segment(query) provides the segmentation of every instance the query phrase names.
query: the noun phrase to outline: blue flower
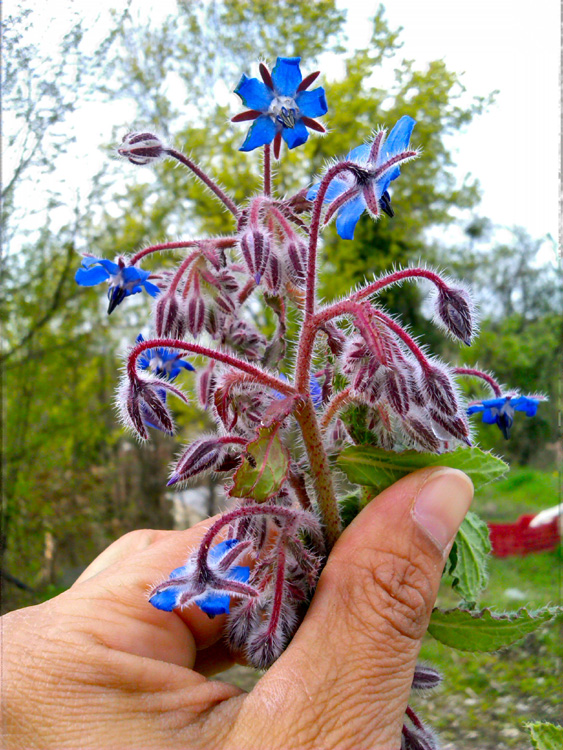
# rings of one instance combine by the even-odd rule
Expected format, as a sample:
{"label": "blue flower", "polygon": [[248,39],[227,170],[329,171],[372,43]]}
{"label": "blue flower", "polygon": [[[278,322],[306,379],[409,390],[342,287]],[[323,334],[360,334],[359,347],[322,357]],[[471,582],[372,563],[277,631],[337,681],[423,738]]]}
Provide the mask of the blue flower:
{"label": "blue flower", "polygon": [[[179,358],[183,355],[173,349],[169,349],[164,347],[157,347],[155,348],[146,350],[138,357],[137,362],[141,369],[152,371],[158,377],[162,377],[171,382],[179,375],[182,369],[193,371],[196,369],[187,361]],[[139,334],[136,340],[138,344],[144,341],[142,334]]]}
{"label": "blue flower", "polygon": [[[394,213],[392,208],[388,191],[390,183],[400,175],[400,163],[417,156],[417,151],[409,149],[410,137],[416,121],[408,116],[402,116],[386,138],[385,131],[381,130],[376,133],[373,141],[355,148],[349,154],[345,161],[353,162],[357,169],[343,172],[330,183],[323,202],[332,204],[328,210],[325,220],[326,223],[335,212],[339,213],[336,224],[338,233],[343,239],[353,239],[356,224],[365,209],[375,219],[379,218],[382,211],[392,217]],[[318,182],[308,191],[307,198],[313,201],[316,197],[320,186]]]}
{"label": "blue flower", "polygon": [[309,133],[307,127],[325,133],[324,127],[313,118],[323,116],[328,110],[324,88],[320,87],[310,91],[306,90],[318,76],[318,72],[309,75],[303,81],[300,69],[300,57],[287,58],[279,57],[271,74],[264,64],[259,65],[262,81],[243,74],[235,91],[242,101],[251,110],[233,117],[234,122],[255,119],[240,150],[249,151],[274,141],[274,155],[278,159],[282,137],[290,150],[307,142]]}
{"label": "blue flower", "polygon": [[[311,374],[309,383],[310,391],[310,395],[315,409],[322,407],[322,387],[317,379],[315,375]],[[284,394],[280,393],[279,391],[273,390],[274,397],[280,401],[288,397]],[[279,378],[285,382],[289,382],[287,376],[283,373],[279,373]]]}
{"label": "blue flower", "polygon": [[515,411],[524,412],[528,417],[532,417],[536,415],[539,403],[544,399],[540,397],[509,395],[483,400],[469,406],[466,412],[470,415],[477,413],[483,413],[482,420],[484,424],[496,424],[506,439],[510,437],[510,430],[513,424]]}
{"label": "blue flower", "polygon": [[160,292],[160,288],[148,281],[151,272],[132,266],[126,266],[121,259],[116,263],[106,259],[87,256],[82,258],[82,267],[77,270],[75,279],[78,284],[84,286],[93,286],[105,281],[109,282],[108,295],[109,302],[108,315],[128,296],[142,291],[142,286],[151,297],[156,297]]}
{"label": "blue flower", "polygon": [[[202,586],[198,574],[194,558],[190,558],[186,564],[172,571],[167,582],[156,588],[149,600],[152,605],[158,609],[170,611],[179,606],[194,603],[211,618],[217,615],[230,613],[230,594],[223,590],[210,586]],[[240,542],[236,539],[229,539],[214,546],[208,553],[208,562],[209,568],[215,575],[219,574],[222,578],[216,577],[217,583],[232,581],[243,583],[248,583],[250,570],[247,566],[232,566],[225,572],[219,572],[220,564],[228,553]],[[184,594],[184,602],[180,601]]]}

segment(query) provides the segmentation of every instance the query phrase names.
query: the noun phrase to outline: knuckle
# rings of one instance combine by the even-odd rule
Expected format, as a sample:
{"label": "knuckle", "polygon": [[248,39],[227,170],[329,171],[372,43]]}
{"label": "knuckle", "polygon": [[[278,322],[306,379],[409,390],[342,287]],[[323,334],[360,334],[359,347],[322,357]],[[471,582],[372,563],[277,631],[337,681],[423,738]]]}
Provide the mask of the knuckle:
{"label": "knuckle", "polygon": [[411,554],[407,557],[380,550],[371,550],[363,555],[358,555],[349,565],[346,577],[348,584],[344,589],[349,612],[362,621],[364,627],[372,629],[375,620],[380,621],[394,633],[415,641],[422,637],[426,629],[429,616],[433,603],[433,588],[422,554]]}

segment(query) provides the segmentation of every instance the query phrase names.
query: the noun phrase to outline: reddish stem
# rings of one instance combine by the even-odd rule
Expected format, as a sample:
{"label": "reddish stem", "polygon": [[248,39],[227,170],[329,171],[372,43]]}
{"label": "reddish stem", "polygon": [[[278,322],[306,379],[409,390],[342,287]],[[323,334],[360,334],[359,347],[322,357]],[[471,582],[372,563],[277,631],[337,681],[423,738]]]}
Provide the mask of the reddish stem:
{"label": "reddish stem", "polygon": [[271,190],[272,186],[271,181],[271,148],[269,143],[264,145],[263,173],[264,191],[264,195],[269,197],[271,194]]}
{"label": "reddish stem", "polygon": [[341,408],[349,402],[352,389],[350,386],[336,394],[328,404],[321,420],[321,428],[324,432],[328,426],[340,408]]}
{"label": "reddish stem", "polygon": [[448,289],[447,284],[443,281],[439,275],[426,269],[418,268],[408,268],[387,275],[366,286],[352,294],[349,299],[353,301],[359,301],[378,291],[382,288],[407,278],[414,278],[418,277],[425,278],[433,282],[439,289]]}
{"label": "reddish stem", "polygon": [[425,372],[429,372],[432,370],[432,366],[424,353],[411,336],[398,324],[390,317],[378,310],[373,309],[373,314],[388,326],[407,346],[412,352]]}
{"label": "reddish stem", "polygon": [[295,520],[297,513],[293,510],[279,506],[262,504],[260,505],[255,505],[239,507],[223,515],[214,522],[203,538],[198,551],[197,562],[198,567],[204,570],[208,570],[207,560],[207,556],[213,540],[224,526],[239,518],[261,515],[266,516],[266,515],[277,516],[290,520]]}
{"label": "reddish stem", "polygon": [[257,381],[268,387],[287,395],[295,395],[296,391],[294,387],[282,380],[277,378],[250,364],[231,355],[210,349],[201,345],[189,343],[182,340],[159,338],[141,342],[134,347],[128,357],[127,372],[129,379],[133,381],[139,379],[136,368],[136,361],[139,355],[145,350],[158,347],[164,347],[186,351],[204,356],[223,363],[240,370],[250,375]]}
{"label": "reddish stem", "polygon": [[326,193],[331,182],[337,175],[354,167],[354,163],[345,161],[337,164],[328,170],[321,181],[317,195],[314,202],[313,207],[309,230],[309,239],[306,296],[305,309],[305,321],[314,314],[315,299],[316,273],[316,257],[321,214]]}
{"label": "reddish stem", "polygon": [[190,241],[183,241],[164,243],[151,246],[144,249],[138,252],[130,259],[129,263],[131,266],[136,264],[140,260],[147,255],[156,252],[174,249],[193,247],[199,243],[198,239]]}
{"label": "reddish stem", "polygon": [[406,709],[406,714],[413,724],[417,729],[423,729],[424,725],[423,724],[415,712],[409,705]]}
{"label": "reddish stem", "polygon": [[172,148],[166,149],[166,153],[179,161],[191,170],[217,197],[233,215],[237,220],[239,216],[239,211],[233,200],[221,189],[217,183],[213,180],[190,159],[180,152]]}
{"label": "reddish stem", "polygon": [[268,624],[267,635],[270,636],[274,634],[278,625],[281,613],[285,583],[286,552],[283,542],[283,534],[278,542],[276,568],[275,591],[270,620]]}
{"label": "reddish stem", "polygon": [[168,293],[173,294],[176,290],[179,283],[184,273],[193,261],[197,258],[201,251],[196,250],[184,259],[175,274],[168,290]]}
{"label": "reddish stem", "polygon": [[502,389],[495,379],[485,372],[471,368],[454,368],[453,373],[460,375],[474,376],[483,380],[491,387],[496,397],[502,397]]}
{"label": "reddish stem", "polygon": [[313,404],[310,397],[303,400],[301,406],[293,413],[301,428],[316,492],[317,503],[324,527],[327,549],[330,550],[342,532],[342,523],[334,490],[332,474],[327,455],[323,443]]}

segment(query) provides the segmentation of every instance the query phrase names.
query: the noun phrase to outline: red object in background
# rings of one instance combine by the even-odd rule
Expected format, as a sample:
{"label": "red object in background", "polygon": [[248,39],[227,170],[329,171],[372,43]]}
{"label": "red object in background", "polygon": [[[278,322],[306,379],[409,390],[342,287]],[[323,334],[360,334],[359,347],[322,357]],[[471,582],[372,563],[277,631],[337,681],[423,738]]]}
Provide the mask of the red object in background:
{"label": "red object in background", "polygon": [[515,524],[498,524],[492,523],[488,524],[492,546],[492,552],[495,557],[505,557],[513,555],[524,555],[543,550],[551,550],[557,548],[560,543],[560,537],[557,518],[550,522],[534,528],[528,528],[535,514],[521,516]]}

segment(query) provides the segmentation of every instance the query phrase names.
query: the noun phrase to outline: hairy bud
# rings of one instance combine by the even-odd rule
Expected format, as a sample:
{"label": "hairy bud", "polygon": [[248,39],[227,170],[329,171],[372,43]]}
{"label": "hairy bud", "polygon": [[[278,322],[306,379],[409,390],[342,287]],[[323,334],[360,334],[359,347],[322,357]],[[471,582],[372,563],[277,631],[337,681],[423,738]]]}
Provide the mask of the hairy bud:
{"label": "hairy bud", "polygon": [[430,404],[448,416],[453,416],[458,412],[459,408],[458,402],[453,381],[445,369],[440,369],[437,367],[433,367],[424,373],[424,384]]}
{"label": "hairy bud", "polygon": [[412,688],[416,690],[427,690],[435,688],[440,685],[443,679],[441,674],[434,668],[420,662],[416,664],[413,679]]}
{"label": "hairy bud", "polygon": [[185,481],[203,472],[213,469],[221,460],[225,450],[225,445],[216,438],[210,438],[197,440],[189,445],[179,459],[166,486],[170,486],[180,481]]}
{"label": "hairy bud", "polygon": [[473,305],[469,296],[465,290],[458,288],[445,288],[441,287],[436,298],[435,309],[436,320],[451,334],[462,341],[469,346],[471,343],[473,328]]}
{"label": "hairy bud", "polygon": [[166,152],[165,148],[158,137],[150,133],[144,132],[142,133],[129,133],[124,136],[120,145],[117,150],[118,154],[123,157],[128,159],[132,164],[139,165],[146,165],[154,162],[161,158]]}
{"label": "hairy bud", "polygon": [[250,274],[258,284],[259,284],[268,262],[270,254],[270,244],[268,236],[262,230],[256,229],[250,229],[245,232],[240,241],[240,247],[244,261]]}
{"label": "hairy bud", "polygon": [[176,292],[168,292],[158,297],[155,306],[155,329],[157,337],[162,338],[183,339],[186,331],[186,325],[181,298]]}
{"label": "hairy bud", "polygon": [[285,255],[287,259],[287,271],[292,281],[298,286],[304,286],[306,278],[307,247],[302,241],[289,240],[285,246]]}

